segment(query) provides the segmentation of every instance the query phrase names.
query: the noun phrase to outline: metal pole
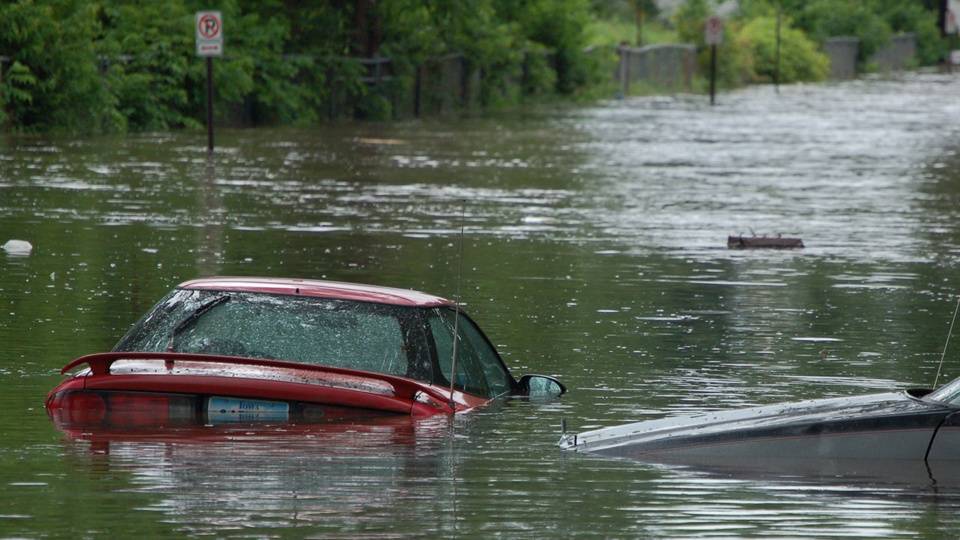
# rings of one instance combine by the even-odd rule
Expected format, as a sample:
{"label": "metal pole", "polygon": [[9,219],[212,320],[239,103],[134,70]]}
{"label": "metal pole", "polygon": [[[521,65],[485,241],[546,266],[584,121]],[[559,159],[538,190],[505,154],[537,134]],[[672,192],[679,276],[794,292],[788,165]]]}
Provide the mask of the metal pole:
{"label": "metal pole", "polygon": [[781,60],[781,26],[782,6],[782,2],[778,2],[776,25],[776,55],[774,77],[775,90],[779,95],[780,66]]}
{"label": "metal pole", "polygon": [[207,118],[208,144],[208,153],[212,153],[214,149],[213,115],[213,68],[212,57],[206,57],[207,79]]}
{"label": "metal pole", "polygon": [[624,96],[628,96],[630,89],[631,76],[630,69],[630,64],[632,60],[629,46],[624,46],[622,50],[623,52],[621,58],[624,63],[623,66],[623,90]]}
{"label": "metal pole", "polygon": [[710,104],[715,106],[716,75],[717,49],[717,45],[711,45],[711,57],[710,80]]}

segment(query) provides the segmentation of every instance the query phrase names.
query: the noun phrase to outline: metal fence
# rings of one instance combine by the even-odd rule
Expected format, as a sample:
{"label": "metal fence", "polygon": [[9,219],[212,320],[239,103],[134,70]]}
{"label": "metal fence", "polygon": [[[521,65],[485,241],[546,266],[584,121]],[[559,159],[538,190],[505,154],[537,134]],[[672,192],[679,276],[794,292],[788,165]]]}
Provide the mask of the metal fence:
{"label": "metal fence", "polygon": [[420,64],[400,66],[387,57],[344,59],[360,63],[364,74],[359,81],[365,85],[366,98],[358,94],[348,81],[336,81],[332,72],[328,76],[331,92],[327,104],[327,114],[332,119],[363,115],[360,104],[369,102],[369,95],[376,95],[390,104],[390,117],[414,117],[449,114],[454,112],[475,110],[499,99],[521,99],[528,90],[531,64],[544,66],[556,74],[555,56],[551,51],[524,53],[522,63],[493,80],[465,56],[457,53],[429,59]]}
{"label": "metal fence", "polygon": [[619,84],[621,93],[625,95],[629,94],[631,83],[642,82],[654,88],[676,91],[691,91],[697,63],[696,48],[693,44],[661,44],[639,47],[620,46],[616,49],[619,59],[614,78]]}

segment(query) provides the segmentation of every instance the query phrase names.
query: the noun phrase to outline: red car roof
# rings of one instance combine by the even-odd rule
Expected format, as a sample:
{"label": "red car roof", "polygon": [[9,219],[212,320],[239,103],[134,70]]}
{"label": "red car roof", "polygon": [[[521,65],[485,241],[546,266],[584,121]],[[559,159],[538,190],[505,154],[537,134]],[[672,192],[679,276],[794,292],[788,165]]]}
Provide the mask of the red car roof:
{"label": "red car roof", "polygon": [[422,307],[453,306],[452,302],[443,298],[412,290],[342,282],[302,279],[253,277],[212,277],[186,281],[177,286],[181,289],[230,291],[318,297],[396,305]]}

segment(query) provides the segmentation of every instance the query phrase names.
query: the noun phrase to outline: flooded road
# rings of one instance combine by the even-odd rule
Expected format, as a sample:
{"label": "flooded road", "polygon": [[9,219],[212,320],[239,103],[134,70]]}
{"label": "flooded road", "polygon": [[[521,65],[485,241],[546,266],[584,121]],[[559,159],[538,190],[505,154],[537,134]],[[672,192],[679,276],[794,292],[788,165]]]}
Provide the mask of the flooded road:
{"label": "flooded road", "polygon": [[[216,157],[206,160],[204,134],[149,134],[118,138],[6,137],[0,144],[0,244],[13,237],[35,246],[27,257],[0,254],[0,487],[0,537],[210,535],[220,537],[488,536],[709,537],[950,537],[960,523],[960,471],[929,471],[918,464],[823,464],[810,471],[704,471],[561,453],[556,447],[561,418],[575,431],[700,411],[931,385],[960,288],[960,76],[914,74],[828,85],[751,88],[721,96],[715,108],[704,97],[643,98],[458,121],[335,125],[313,130],[220,131]],[[557,375],[571,391],[558,402],[509,401],[450,420],[261,431],[241,428],[147,436],[57,432],[43,410],[44,394],[60,380],[59,367],[80,354],[109,349],[134,321],[175,283],[204,274],[312,277],[400,286],[454,297],[461,210],[465,213],[464,302],[514,372]],[[802,236],[807,248],[793,251],[728,251],[726,236],[753,232]],[[956,342],[943,366],[948,380],[960,374]]]}

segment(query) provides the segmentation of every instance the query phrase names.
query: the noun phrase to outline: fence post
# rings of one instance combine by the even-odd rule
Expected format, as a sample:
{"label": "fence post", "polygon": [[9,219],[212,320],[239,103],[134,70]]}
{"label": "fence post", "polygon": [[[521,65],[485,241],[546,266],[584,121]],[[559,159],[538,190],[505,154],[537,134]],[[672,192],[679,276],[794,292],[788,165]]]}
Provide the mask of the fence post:
{"label": "fence post", "polygon": [[422,78],[423,66],[422,64],[418,64],[415,69],[414,103],[414,115],[416,118],[420,118],[421,112],[422,88]]}
{"label": "fence post", "polygon": [[329,91],[328,106],[328,120],[334,120],[336,112],[335,104],[336,88],[333,78],[333,68],[328,67],[326,71],[327,83]]}
{"label": "fence post", "polygon": [[469,96],[469,81],[468,62],[465,56],[461,54],[459,55],[460,63],[460,94],[461,108],[467,109]]}
{"label": "fence post", "polygon": [[529,60],[530,55],[529,51],[524,51],[521,69],[521,87],[520,96],[522,101],[527,94],[529,86],[530,71]]}
{"label": "fence post", "polygon": [[478,68],[478,78],[476,79],[477,87],[476,91],[477,95],[477,104],[481,110],[485,106],[485,102],[489,100],[489,96],[485,97],[484,93],[484,89],[485,71],[483,67]]}
{"label": "fence post", "polygon": [[620,52],[620,91],[625,97],[630,91],[630,51],[622,45],[616,49],[619,54]]}

